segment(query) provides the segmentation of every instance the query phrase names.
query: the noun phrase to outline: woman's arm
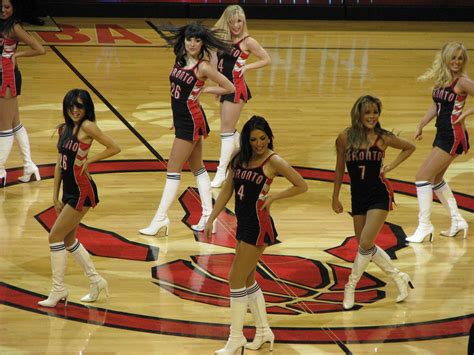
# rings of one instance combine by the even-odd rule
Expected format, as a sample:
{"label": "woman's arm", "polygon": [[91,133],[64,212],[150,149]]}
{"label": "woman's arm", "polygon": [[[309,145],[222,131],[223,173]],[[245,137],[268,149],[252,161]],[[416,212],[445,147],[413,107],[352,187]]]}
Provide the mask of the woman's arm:
{"label": "woman's arm", "polygon": [[473,114],[474,114],[474,108],[469,108],[463,111],[463,112],[455,122],[452,123],[455,124],[459,123],[469,116]]}
{"label": "woman's arm", "polygon": [[88,157],[86,161],[83,164],[81,173],[88,170],[88,166],[92,163],[108,158],[121,152],[120,148],[111,137],[106,134],[97,126],[95,122],[90,121],[86,120],[81,124],[81,129],[85,134],[92,139],[97,141],[105,147],[103,151],[97,154],[92,157]]}
{"label": "woman's arm", "polygon": [[456,85],[456,87],[460,87],[460,88],[464,94],[465,93],[471,96],[474,96],[474,81],[469,78],[464,76],[459,79]]}
{"label": "woman's arm", "polygon": [[211,235],[213,222],[225,207],[228,202],[232,196],[234,188],[233,179],[233,170],[229,169],[227,177],[222,187],[214,206],[210,216],[209,217],[203,234],[207,237]]}
{"label": "woman's arm", "polygon": [[53,201],[54,207],[58,215],[60,215],[59,214],[63,208],[63,204],[61,200],[59,198],[59,194],[62,180],[61,175],[61,166],[60,168],[62,154],[58,154],[57,161],[55,167],[54,173],[53,194]]}
{"label": "woman's arm", "polygon": [[343,213],[343,207],[339,199],[340,190],[343,180],[345,169],[345,159],[346,141],[347,137],[345,132],[341,132],[336,140],[336,149],[337,157],[335,171],[335,176],[333,190],[332,202],[332,206],[333,210],[337,213]]}
{"label": "woman's arm", "polygon": [[235,87],[224,75],[220,73],[213,67],[207,62],[202,62],[199,66],[198,71],[199,73],[198,77],[206,77],[215,82],[218,86],[203,87],[202,93],[206,93],[218,95],[224,95],[232,93],[235,91]]}
{"label": "woman's arm", "polygon": [[422,138],[422,131],[425,126],[435,117],[436,117],[437,108],[435,103],[433,102],[432,104],[417,126],[415,131],[414,138],[416,140],[421,140]]}
{"label": "woman's arm", "polygon": [[386,165],[382,168],[384,173],[388,173],[390,171],[394,169],[409,157],[416,149],[415,145],[408,141],[395,135],[388,136],[384,136],[384,141],[387,146],[395,148],[401,150],[401,151],[397,156],[391,163]]}
{"label": "woman's arm", "polygon": [[250,37],[245,40],[245,49],[249,52],[256,56],[260,60],[243,66],[240,71],[241,77],[246,71],[261,68],[270,64],[271,63],[271,59],[266,50],[253,38]]}
{"label": "woman's arm", "polygon": [[21,57],[30,57],[35,56],[42,55],[46,53],[45,49],[35,38],[31,36],[24,30],[20,24],[16,24],[13,29],[13,31],[15,38],[24,43],[28,45],[30,48],[29,50],[16,52],[12,57],[13,62],[16,63],[16,58]]}
{"label": "woman's arm", "polygon": [[209,60],[212,67],[217,69],[218,61],[218,57],[216,52],[214,51],[212,51],[210,55],[210,56]]}
{"label": "woman's arm", "polygon": [[270,159],[267,164],[269,164],[272,171],[273,175],[280,175],[286,178],[293,186],[290,187],[282,191],[275,193],[269,193],[261,198],[265,201],[261,208],[261,211],[265,209],[269,210],[272,203],[276,200],[292,197],[299,194],[306,192],[308,188],[306,181],[302,177],[289,163],[278,155],[273,155]]}

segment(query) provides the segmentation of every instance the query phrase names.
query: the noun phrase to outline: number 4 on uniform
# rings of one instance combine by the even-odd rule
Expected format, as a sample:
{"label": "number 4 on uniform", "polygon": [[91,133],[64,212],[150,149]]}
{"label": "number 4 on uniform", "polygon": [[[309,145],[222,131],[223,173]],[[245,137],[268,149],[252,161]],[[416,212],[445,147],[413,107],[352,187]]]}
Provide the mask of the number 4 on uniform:
{"label": "number 4 on uniform", "polygon": [[241,202],[244,198],[244,185],[241,185],[237,193],[239,195]]}

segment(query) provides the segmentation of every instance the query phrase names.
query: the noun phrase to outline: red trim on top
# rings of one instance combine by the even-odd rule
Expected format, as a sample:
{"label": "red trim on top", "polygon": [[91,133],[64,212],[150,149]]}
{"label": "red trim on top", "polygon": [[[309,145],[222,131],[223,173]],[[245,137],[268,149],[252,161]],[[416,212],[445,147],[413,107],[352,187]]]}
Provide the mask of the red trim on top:
{"label": "red trim on top", "polygon": [[249,56],[249,54],[242,51],[239,45],[239,49],[241,53],[239,57],[236,61],[232,73],[233,83],[235,88],[234,99],[234,103],[239,103],[241,98],[246,102],[248,101],[248,92],[245,77],[242,75],[240,70],[242,66],[241,63],[242,59],[244,62]]}
{"label": "red trim on top", "polygon": [[[268,210],[261,210],[262,207],[265,201],[259,198],[256,202],[255,206],[256,210],[256,214],[259,221],[260,230],[256,242],[256,246],[263,246],[265,243],[265,236],[268,236],[270,240],[270,244],[274,244],[276,239],[274,233],[272,226],[270,214]],[[273,180],[267,177],[265,182],[262,187],[259,195],[264,196],[269,192],[264,187],[271,185]],[[267,157],[266,161],[269,159]]]}
{"label": "red trim on top", "polygon": [[1,57],[2,71],[2,84],[0,92],[0,97],[5,97],[6,93],[7,87],[10,87],[11,95],[15,97],[17,94],[15,77],[14,72],[14,66],[11,58]]}
{"label": "red trim on top", "polygon": [[[74,170],[74,177],[79,189],[79,198],[77,203],[75,207],[77,210],[82,211],[85,202],[88,197],[90,201],[93,208],[96,206],[97,197],[92,186],[92,183],[86,173],[82,173],[83,165],[79,166],[77,163],[78,159],[80,161],[87,159],[87,154],[91,144],[89,144],[78,141],[79,143],[79,149],[76,155],[76,160],[74,163],[73,172]],[[85,153],[82,157],[79,154],[80,150]]]}
{"label": "red trim on top", "polygon": [[[190,100],[188,99],[186,103],[194,125],[193,138],[194,141],[199,140],[201,135],[205,138],[207,137],[207,133],[204,114],[202,110],[201,106],[198,100]],[[198,79],[190,95],[198,95],[204,84],[204,81]]]}
{"label": "red trim on top", "polygon": [[[452,147],[450,151],[450,155],[457,155],[456,151],[457,151],[459,145],[462,144],[464,153],[468,152],[467,139],[464,128],[461,123],[453,124],[459,117],[462,112],[465,102],[467,95],[460,95],[456,94],[456,99],[453,106],[453,110],[450,119],[452,127],[454,138],[454,142]],[[455,83],[453,83],[453,93],[454,91],[454,87]],[[458,78],[454,81],[457,82]]]}

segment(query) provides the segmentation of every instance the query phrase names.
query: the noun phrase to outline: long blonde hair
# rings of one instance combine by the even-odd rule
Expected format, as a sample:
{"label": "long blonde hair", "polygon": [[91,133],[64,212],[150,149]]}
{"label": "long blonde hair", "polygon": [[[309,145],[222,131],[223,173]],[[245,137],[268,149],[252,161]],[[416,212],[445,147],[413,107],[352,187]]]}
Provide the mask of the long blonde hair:
{"label": "long blonde hair", "polygon": [[423,81],[435,78],[434,88],[440,88],[445,87],[450,85],[454,78],[452,73],[448,65],[449,63],[459,50],[461,50],[464,60],[461,69],[461,74],[465,72],[466,64],[467,66],[468,58],[467,51],[463,44],[459,42],[448,42],[442,47],[441,51],[437,53],[431,67],[422,75],[417,79]]}
{"label": "long blonde hair", "polygon": [[243,18],[244,22],[242,31],[244,33],[248,33],[246,18],[244,11],[241,6],[237,5],[230,5],[226,7],[226,8],[219,19],[214,26],[214,28],[220,31],[222,35],[222,39],[228,41],[232,40],[231,36],[231,32],[229,24],[234,16],[238,16]]}

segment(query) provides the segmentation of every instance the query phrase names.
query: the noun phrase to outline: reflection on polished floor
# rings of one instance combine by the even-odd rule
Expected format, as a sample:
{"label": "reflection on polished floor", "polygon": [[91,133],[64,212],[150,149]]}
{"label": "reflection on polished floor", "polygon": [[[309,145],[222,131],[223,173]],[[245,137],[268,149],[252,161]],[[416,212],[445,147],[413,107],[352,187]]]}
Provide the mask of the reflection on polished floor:
{"label": "reflection on polished floor", "polygon": [[[19,101],[21,118],[29,132],[34,161],[40,166],[42,181],[16,185],[15,178],[21,174],[21,158],[16,146],[8,159],[8,185],[0,191],[0,352],[139,352],[169,354],[210,354],[224,344],[229,322],[227,274],[232,258],[235,220],[231,206],[219,218],[216,235],[208,241],[188,228],[199,218],[200,206],[192,173],[183,172],[180,197],[170,210],[170,236],[148,237],[137,234],[153,216],[164,186],[166,166],[173,138],[167,79],[175,56],[144,19],[78,18],[54,18],[63,32],[40,32],[33,34],[48,47],[46,57],[19,59],[24,83]],[[448,239],[438,234],[449,225],[449,217],[440,204],[434,203],[431,217],[437,231],[433,242],[407,246],[403,240],[416,228],[418,207],[413,182],[417,169],[430,150],[436,127],[428,126],[412,157],[388,176],[395,186],[397,206],[390,214],[377,242],[390,254],[396,266],[410,275],[415,285],[405,303],[395,303],[397,291],[393,282],[372,264],[367,268],[354,311],[341,311],[342,291],[355,253],[351,215],[335,215],[331,209],[332,182],[335,163],[334,138],[350,121],[349,111],[356,98],[369,92],[383,100],[382,126],[408,139],[431,102],[430,84],[415,80],[430,65],[436,52],[446,41],[459,40],[470,49],[474,39],[469,23],[351,22],[249,20],[250,33],[267,49],[272,58],[272,66],[245,74],[253,96],[243,111],[239,126],[253,113],[269,118],[275,135],[275,150],[299,170],[311,187],[306,194],[271,206],[273,215],[282,243],[268,249],[258,268],[260,282],[266,297],[270,323],[276,334],[275,354],[377,353],[428,354],[465,354],[474,312],[473,234]],[[52,210],[52,177],[56,154],[56,127],[62,120],[62,97],[72,87],[87,88],[92,92],[100,127],[116,139],[123,151],[114,160],[97,163],[92,170],[102,203],[87,215],[79,232],[82,243],[91,251],[96,267],[109,282],[110,296],[89,305],[79,302],[88,289],[88,282],[74,261],[69,261],[65,280],[70,294],[69,303],[50,310],[35,306],[50,290],[50,266],[47,235],[55,216]],[[474,198],[473,194],[474,164],[471,152],[456,159],[445,176],[457,198],[465,219],[473,226]],[[215,171],[219,150],[219,107],[213,96],[200,98],[213,132],[205,143],[204,154],[209,172]],[[345,184],[341,196],[346,210],[350,208],[349,188]],[[249,313],[244,334],[251,339],[254,331]],[[285,182],[276,178],[272,190],[284,189]],[[466,107],[473,107],[474,101],[468,98]],[[395,157],[388,150],[386,162]],[[259,353],[269,353],[267,345]],[[466,123],[472,132],[472,120]]]}

